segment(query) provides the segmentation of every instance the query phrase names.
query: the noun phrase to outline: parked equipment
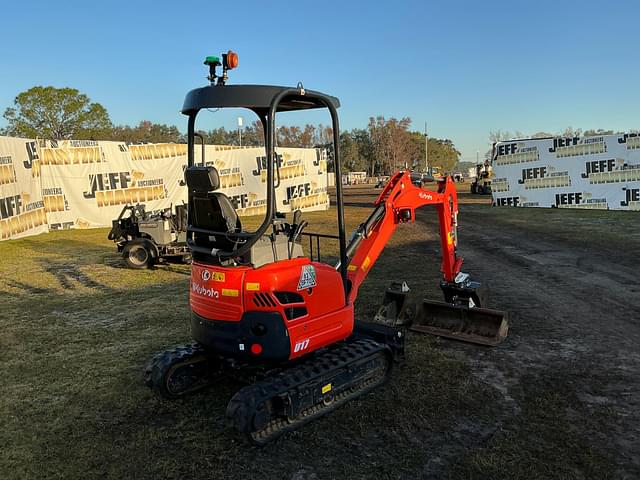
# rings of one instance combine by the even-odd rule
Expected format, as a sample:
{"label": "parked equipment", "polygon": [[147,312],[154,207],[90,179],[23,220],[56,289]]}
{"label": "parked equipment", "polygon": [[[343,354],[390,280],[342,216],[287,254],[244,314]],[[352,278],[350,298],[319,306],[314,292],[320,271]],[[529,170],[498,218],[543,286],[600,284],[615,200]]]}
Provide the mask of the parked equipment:
{"label": "parked equipment", "polygon": [[475,177],[472,182],[470,188],[470,192],[473,194],[491,194],[491,184],[492,168],[488,160],[483,163],[476,164],[476,170]]}
{"label": "parked equipment", "polygon": [[[184,172],[188,191],[187,242],[193,253],[190,288],[191,324],[194,342],[155,355],[146,368],[146,383],[166,398],[177,398],[218,382],[222,376],[230,376],[248,383],[230,399],[226,413],[229,422],[252,442],[260,446],[385,383],[396,359],[403,357],[405,330],[396,326],[398,313],[407,314],[400,304],[383,306],[387,325],[354,320],[354,303],[361,285],[399,224],[415,221],[416,208],[433,205],[439,217],[443,280],[441,286],[446,298],[439,311],[420,318],[411,314],[414,325],[436,323],[444,330],[448,324],[439,322],[443,311],[451,324],[452,312],[464,312],[462,321],[473,325],[480,305],[484,307],[482,287],[460,271],[463,261],[457,254],[457,199],[455,186],[449,177],[437,183],[437,191],[415,187],[409,172],[399,172],[392,176],[374,203],[374,210],[347,241],[345,229],[341,173],[337,98],[302,88],[248,85],[226,86],[227,72],[237,64],[237,56],[231,51],[221,58],[207,57],[212,85],[189,92],[182,110],[188,117],[188,166]],[[297,210],[289,221],[276,211],[276,187],[279,183],[276,150],[276,116],[277,112],[326,108],[331,115],[335,161],[337,236],[304,231],[308,224]],[[253,232],[245,230],[228,197],[219,191],[221,174],[213,167],[195,163],[194,144],[195,122],[199,110],[225,108],[245,107],[256,113],[264,126],[266,158],[266,213],[259,227]],[[324,236],[338,241],[339,261],[335,264],[323,262],[319,247]],[[305,238],[316,247],[305,256],[301,240]],[[218,66],[223,66],[223,76],[215,75]],[[495,312],[502,322],[505,315]]]}
{"label": "parked equipment", "polygon": [[136,269],[148,268],[159,261],[164,260],[190,261],[191,253],[186,243],[186,232],[187,210],[186,205],[176,205],[174,214],[171,209],[156,213],[146,213],[144,204],[125,205],[117,218],[112,221],[112,228],[108,235],[108,239],[116,243],[118,252],[122,254],[127,266]]}
{"label": "parked equipment", "polygon": [[461,172],[453,172],[451,175],[454,181],[457,182],[462,182],[464,179],[463,173]]}

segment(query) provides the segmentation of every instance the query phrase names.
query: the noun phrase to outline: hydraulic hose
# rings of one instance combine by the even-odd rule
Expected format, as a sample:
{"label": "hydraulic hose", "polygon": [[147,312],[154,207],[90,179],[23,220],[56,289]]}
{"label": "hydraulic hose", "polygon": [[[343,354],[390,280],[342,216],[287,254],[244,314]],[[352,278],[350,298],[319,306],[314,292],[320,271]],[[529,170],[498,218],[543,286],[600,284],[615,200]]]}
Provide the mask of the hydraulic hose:
{"label": "hydraulic hose", "polygon": [[[380,203],[364,223],[360,224],[353,234],[347,247],[346,254],[347,259],[351,258],[354,252],[356,251],[363,239],[367,238],[380,221],[385,216],[385,207],[384,203]],[[336,269],[339,269],[341,264],[337,263]]]}

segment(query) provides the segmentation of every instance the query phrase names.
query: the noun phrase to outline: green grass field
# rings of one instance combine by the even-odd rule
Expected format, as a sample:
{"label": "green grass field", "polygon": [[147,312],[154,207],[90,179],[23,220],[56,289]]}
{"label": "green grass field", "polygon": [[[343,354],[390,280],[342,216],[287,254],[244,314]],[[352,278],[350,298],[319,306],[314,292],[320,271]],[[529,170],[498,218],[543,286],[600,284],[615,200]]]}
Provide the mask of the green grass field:
{"label": "green grass field", "polygon": [[[143,367],[154,352],[190,340],[188,321],[188,266],[169,264],[146,271],[126,270],[112,243],[106,240],[107,229],[60,231],[20,240],[0,242],[0,290],[3,298],[0,316],[0,420],[0,479],[80,478],[147,479],[170,478],[420,478],[429,465],[445,464],[442,476],[457,478],[581,478],[575,464],[606,478],[611,459],[581,439],[563,436],[554,408],[561,408],[565,399],[552,392],[533,403],[520,419],[523,435],[536,435],[541,415],[547,415],[545,435],[551,443],[548,466],[537,453],[522,452],[523,438],[506,438],[490,445],[482,442],[466,448],[464,422],[473,423],[474,439],[479,429],[493,431],[499,391],[473,377],[461,356],[440,340],[418,335],[412,335],[407,359],[387,386],[263,449],[246,446],[224,422],[225,403],[240,386],[228,381],[207,392],[174,403],[157,399],[143,384]],[[396,236],[365,284],[357,305],[357,316],[368,317],[375,312],[388,282],[397,277],[419,282],[438,299],[437,233],[416,225],[406,226],[403,234]],[[598,234],[591,239],[598,245],[616,236],[616,229],[634,226],[635,219],[611,213],[512,210],[505,213],[482,203],[466,207],[477,212],[495,228],[513,228],[521,223],[563,238],[586,214]],[[325,231],[333,224],[332,211],[306,214],[313,231]],[[370,209],[364,206],[349,206],[346,215],[349,231],[365,218]],[[450,445],[453,457],[426,458],[426,445]],[[372,201],[366,191],[353,190],[351,205]],[[325,252],[335,255],[335,246],[325,245]],[[567,467],[567,455],[577,456]],[[636,229],[633,246],[640,243]]]}

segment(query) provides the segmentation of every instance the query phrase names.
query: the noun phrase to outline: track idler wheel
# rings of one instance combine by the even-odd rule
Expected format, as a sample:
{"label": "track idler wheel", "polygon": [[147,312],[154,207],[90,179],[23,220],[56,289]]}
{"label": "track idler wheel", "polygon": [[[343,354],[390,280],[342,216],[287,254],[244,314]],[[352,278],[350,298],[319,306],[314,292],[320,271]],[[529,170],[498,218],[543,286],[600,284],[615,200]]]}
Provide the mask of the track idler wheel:
{"label": "track idler wheel", "polygon": [[162,397],[168,399],[176,399],[207,387],[214,383],[216,379],[220,377],[221,373],[220,367],[215,360],[209,356],[204,348],[196,342],[192,342],[155,355],[145,368],[145,384]]}

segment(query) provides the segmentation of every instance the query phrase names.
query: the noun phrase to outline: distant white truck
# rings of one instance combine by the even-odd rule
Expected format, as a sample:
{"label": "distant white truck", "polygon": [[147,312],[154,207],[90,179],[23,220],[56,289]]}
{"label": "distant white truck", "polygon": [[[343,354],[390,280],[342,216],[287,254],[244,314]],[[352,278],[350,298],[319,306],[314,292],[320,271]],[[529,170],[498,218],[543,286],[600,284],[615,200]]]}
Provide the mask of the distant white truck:
{"label": "distant white truck", "polygon": [[494,205],[504,206],[634,210],[640,211],[640,136],[635,133],[584,137],[556,137],[537,139],[520,139],[498,142],[493,145],[492,165],[493,169],[492,192]]}
{"label": "distant white truck", "polygon": [[362,171],[358,172],[349,172],[342,175],[342,183],[346,185],[352,185],[365,183],[367,180],[367,172]]}

